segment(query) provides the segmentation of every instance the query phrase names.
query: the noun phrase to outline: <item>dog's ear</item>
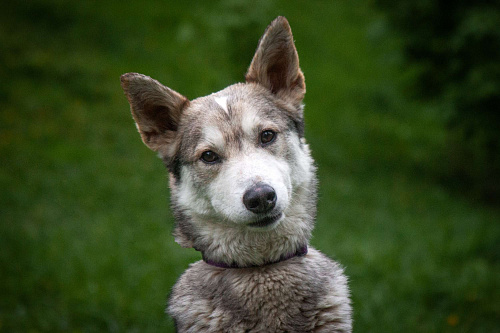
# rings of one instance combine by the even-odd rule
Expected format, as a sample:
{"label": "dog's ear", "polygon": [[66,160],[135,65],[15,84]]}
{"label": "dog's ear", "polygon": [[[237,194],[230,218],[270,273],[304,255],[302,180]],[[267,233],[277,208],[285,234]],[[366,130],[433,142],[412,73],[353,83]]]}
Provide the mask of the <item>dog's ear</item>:
{"label": "dog's ear", "polygon": [[189,99],[163,85],[157,81],[147,76],[136,73],[128,73],[121,76],[121,84],[130,104],[133,117],[136,123],[143,142],[151,149],[158,152],[163,155],[167,155],[170,146],[174,141],[183,109],[189,105]]}
{"label": "dog's ear", "polygon": [[305,83],[304,76],[299,67],[299,61],[297,52],[294,44],[292,32],[288,21],[283,17],[277,17],[267,28],[264,34],[260,39],[258,47],[245,77],[247,82],[255,82],[260,84],[267,88],[274,94],[283,99],[290,101],[296,105],[300,105],[303,99],[305,92]]}

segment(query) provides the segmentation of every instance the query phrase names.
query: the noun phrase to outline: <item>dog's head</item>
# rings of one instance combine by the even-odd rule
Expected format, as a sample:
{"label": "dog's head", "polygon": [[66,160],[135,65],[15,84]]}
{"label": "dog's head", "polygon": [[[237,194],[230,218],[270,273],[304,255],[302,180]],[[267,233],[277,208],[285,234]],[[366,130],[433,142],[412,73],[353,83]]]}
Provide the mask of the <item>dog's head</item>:
{"label": "dog's head", "polygon": [[190,101],[180,94],[141,74],[131,73],[122,75],[122,86],[130,102],[132,113],[144,143],[151,149],[158,152],[169,170],[172,204],[176,218],[175,236],[178,243],[202,251],[205,257],[230,264],[255,265],[274,260],[307,244],[312,229],[315,212],[316,184],[313,162],[303,136],[303,109],[302,102],[305,92],[305,85],[289,24],[285,18],[279,16],[268,27],[261,39],[246,76],[246,83],[236,84],[216,93]]}

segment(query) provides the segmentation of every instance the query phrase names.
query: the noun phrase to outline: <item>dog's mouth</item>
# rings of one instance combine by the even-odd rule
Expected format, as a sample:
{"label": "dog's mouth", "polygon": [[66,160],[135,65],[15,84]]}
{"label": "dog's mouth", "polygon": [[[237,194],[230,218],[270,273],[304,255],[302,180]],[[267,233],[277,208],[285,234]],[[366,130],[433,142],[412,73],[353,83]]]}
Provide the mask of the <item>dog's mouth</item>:
{"label": "dog's mouth", "polygon": [[249,224],[250,227],[260,228],[270,226],[280,220],[283,215],[282,211],[278,213],[273,215],[267,216],[255,222]]}

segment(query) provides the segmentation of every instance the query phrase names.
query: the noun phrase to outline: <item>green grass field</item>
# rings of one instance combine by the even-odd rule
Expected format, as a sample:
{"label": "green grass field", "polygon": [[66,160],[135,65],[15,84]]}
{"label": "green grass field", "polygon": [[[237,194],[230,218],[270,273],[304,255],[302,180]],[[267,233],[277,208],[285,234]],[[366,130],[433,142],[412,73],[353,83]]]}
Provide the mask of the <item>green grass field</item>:
{"label": "green grass field", "polygon": [[205,95],[242,79],[261,34],[274,16],[285,15],[291,23],[307,85],[306,106],[306,134],[319,168],[320,190],[317,225],[311,244],[343,264],[350,279],[354,310],[354,331],[359,332],[500,332],[500,210],[443,187],[436,176],[445,173],[442,153],[445,143],[444,117],[431,106],[407,100],[399,87],[407,74],[398,71],[399,55],[396,41],[391,38],[368,1],[246,2],[241,0],[165,2],[160,1],[126,2],[122,1],[80,2],[41,0],[3,4],[0,15],[0,332],[150,332],[173,331],[173,324],[164,313],[167,296],[178,276],[201,255],[178,246],[170,235],[173,221],[168,205],[167,175],[160,160],[141,143],[119,83],[120,74],[132,71],[150,75],[190,98]]}

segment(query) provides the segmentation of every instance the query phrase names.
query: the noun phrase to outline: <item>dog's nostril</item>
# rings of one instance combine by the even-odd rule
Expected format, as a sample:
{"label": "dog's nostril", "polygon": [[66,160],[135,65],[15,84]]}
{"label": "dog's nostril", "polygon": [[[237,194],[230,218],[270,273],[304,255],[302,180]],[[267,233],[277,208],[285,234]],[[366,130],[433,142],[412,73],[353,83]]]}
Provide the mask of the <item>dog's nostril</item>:
{"label": "dog's nostril", "polygon": [[276,203],[277,196],[275,190],[270,186],[264,183],[257,183],[246,191],[243,197],[243,202],[246,208],[254,213],[264,213],[268,212],[274,208]]}
{"label": "dog's nostril", "polygon": [[248,209],[254,209],[258,208],[258,207],[260,203],[259,199],[256,197],[254,198],[249,199],[246,205]]}
{"label": "dog's nostril", "polygon": [[276,194],[273,189],[273,191],[268,193],[266,198],[268,203],[275,202],[276,200]]}

